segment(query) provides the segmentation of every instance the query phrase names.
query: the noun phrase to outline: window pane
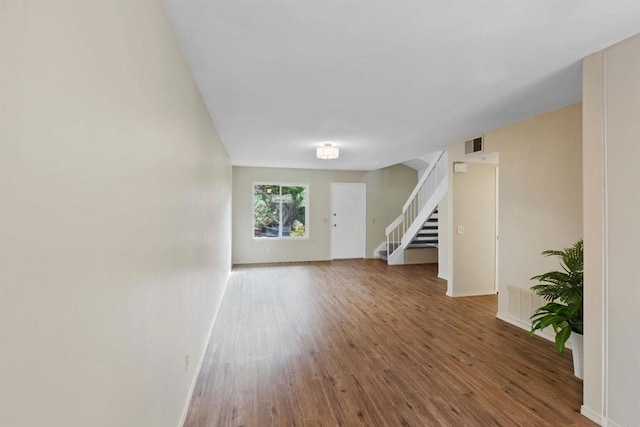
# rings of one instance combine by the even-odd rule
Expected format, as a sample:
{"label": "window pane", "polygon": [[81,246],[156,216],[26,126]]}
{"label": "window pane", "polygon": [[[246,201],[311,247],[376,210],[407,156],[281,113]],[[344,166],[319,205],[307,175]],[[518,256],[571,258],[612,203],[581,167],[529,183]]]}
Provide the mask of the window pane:
{"label": "window pane", "polygon": [[276,185],[254,185],[254,237],[279,237],[279,220],[280,214],[279,210],[280,186]]}
{"label": "window pane", "polygon": [[283,186],[281,199],[282,203],[282,236],[301,237],[306,236],[306,226],[305,222],[306,214],[305,210],[306,200],[306,188],[301,186]]}

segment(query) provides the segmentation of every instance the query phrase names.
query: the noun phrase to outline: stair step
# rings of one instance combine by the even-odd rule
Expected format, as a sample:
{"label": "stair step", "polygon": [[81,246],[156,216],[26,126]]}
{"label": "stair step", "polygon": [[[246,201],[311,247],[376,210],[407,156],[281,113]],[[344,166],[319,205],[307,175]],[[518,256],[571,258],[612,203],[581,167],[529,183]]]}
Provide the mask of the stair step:
{"label": "stair step", "polygon": [[[430,216],[425,222],[409,244],[404,249],[421,249],[438,248],[438,230],[439,226],[438,219],[438,209],[437,206]],[[387,260],[389,259],[389,254],[395,252],[400,246],[400,242],[388,243],[386,250],[381,250],[377,253],[382,259]]]}
{"label": "stair step", "polygon": [[438,248],[438,246],[437,242],[435,243],[412,243],[406,248],[410,249],[414,249],[433,248]]}

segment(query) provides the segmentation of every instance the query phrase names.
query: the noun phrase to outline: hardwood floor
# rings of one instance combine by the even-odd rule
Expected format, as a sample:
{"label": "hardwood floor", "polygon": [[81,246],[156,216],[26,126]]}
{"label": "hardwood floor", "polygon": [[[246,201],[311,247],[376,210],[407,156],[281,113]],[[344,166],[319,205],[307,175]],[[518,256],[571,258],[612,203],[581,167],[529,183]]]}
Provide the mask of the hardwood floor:
{"label": "hardwood floor", "polygon": [[582,383],[573,376],[570,352],[563,358],[556,354],[553,344],[496,319],[496,296],[450,298],[445,296],[446,284],[435,276],[435,265],[387,266],[382,260],[347,260],[341,261],[243,266],[234,269],[212,336],[185,425],[190,426],[487,426],[547,426],[595,425],[579,414],[582,397]]}

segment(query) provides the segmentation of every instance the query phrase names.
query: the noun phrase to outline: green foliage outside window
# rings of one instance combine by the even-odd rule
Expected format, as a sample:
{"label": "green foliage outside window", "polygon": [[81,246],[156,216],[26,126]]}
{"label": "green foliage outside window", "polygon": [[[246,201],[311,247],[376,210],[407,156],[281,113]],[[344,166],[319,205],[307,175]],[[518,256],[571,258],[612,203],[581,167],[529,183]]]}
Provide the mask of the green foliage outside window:
{"label": "green foliage outside window", "polygon": [[254,189],[254,237],[306,237],[306,186],[285,186],[269,184],[255,184]]}

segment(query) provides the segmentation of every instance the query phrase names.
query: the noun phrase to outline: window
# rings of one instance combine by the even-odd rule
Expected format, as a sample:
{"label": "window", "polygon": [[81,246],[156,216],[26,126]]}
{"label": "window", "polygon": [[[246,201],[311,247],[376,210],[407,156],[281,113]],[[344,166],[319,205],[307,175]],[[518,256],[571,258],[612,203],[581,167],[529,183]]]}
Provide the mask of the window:
{"label": "window", "polygon": [[254,184],[253,188],[254,200],[253,208],[254,216],[254,238],[303,238],[308,237],[307,220],[308,184]]}

